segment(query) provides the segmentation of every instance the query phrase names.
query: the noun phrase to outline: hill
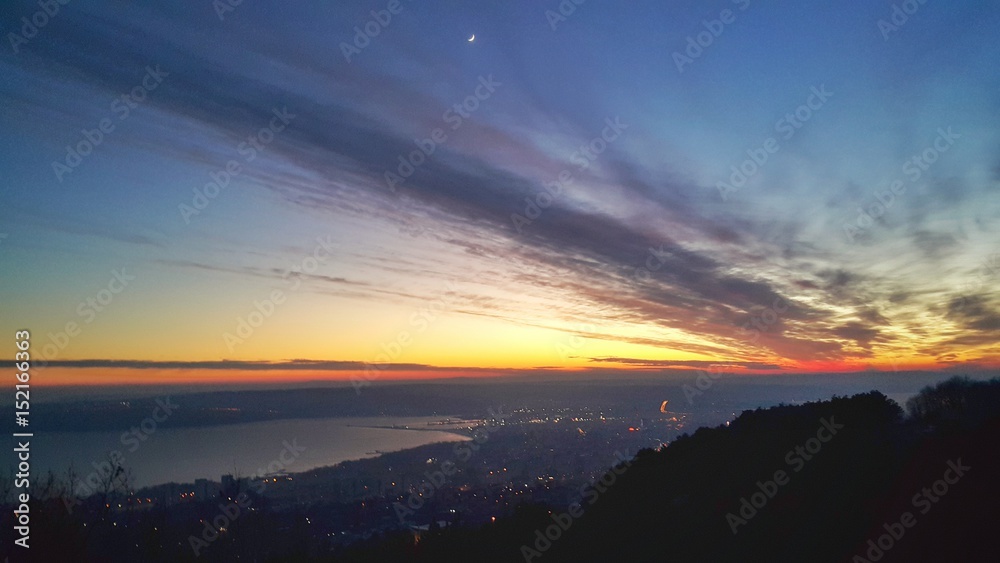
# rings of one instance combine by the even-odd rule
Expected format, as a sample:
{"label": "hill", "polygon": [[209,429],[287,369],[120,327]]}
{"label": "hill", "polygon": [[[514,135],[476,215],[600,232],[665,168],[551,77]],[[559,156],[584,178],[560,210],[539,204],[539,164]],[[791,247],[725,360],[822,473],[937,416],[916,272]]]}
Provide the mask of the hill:
{"label": "hill", "polygon": [[475,530],[449,529],[427,532],[416,540],[402,535],[379,538],[340,554],[336,561],[543,561],[547,563],[591,561],[750,561],[787,562],[998,561],[1000,552],[995,536],[1000,502],[1000,453],[1000,379],[982,383],[956,378],[924,391],[908,403],[909,415],[878,391],[799,405],[745,411],[729,425],[696,431],[657,451],[643,450],[630,462],[619,465],[581,496],[579,504],[562,511],[526,505],[514,516]]}

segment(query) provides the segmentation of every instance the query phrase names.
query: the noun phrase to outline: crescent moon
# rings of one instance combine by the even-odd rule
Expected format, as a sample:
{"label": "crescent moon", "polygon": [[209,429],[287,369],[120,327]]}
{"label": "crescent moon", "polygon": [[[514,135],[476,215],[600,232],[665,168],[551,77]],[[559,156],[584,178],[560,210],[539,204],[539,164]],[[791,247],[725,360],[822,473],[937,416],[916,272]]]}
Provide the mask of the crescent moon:
{"label": "crescent moon", "polygon": [[471,43],[472,42],[474,41],[476,37],[474,33],[467,41]]}

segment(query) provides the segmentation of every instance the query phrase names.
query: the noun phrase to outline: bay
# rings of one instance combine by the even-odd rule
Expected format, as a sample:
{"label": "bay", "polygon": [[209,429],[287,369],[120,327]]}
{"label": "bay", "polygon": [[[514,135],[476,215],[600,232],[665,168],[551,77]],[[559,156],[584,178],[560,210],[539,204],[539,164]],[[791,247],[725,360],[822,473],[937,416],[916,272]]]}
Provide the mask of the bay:
{"label": "bay", "polygon": [[442,421],[440,417],[394,418],[360,418],[295,419],[193,428],[159,427],[141,440],[134,434],[123,439],[122,432],[46,432],[31,439],[32,474],[50,470],[64,478],[71,464],[79,480],[98,470],[110,452],[116,450],[124,459],[124,465],[131,473],[133,488],[171,482],[185,483],[202,477],[217,481],[225,474],[248,476],[265,473],[279,465],[282,471],[293,473],[336,464],[343,461],[373,457],[381,453],[403,450],[436,442],[466,441],[468,437],[456,433],[429,429],[428,423]]}

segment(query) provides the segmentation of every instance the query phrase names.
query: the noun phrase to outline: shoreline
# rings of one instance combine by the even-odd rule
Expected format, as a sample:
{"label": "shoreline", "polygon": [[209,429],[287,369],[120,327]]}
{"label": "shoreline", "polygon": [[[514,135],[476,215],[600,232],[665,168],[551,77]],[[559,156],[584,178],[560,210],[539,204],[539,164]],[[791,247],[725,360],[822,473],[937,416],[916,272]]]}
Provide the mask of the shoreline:
{"label": "shoreline", "polygon": [[[51,472],[58,477],[65,476],[71,468],[82,478],[106,461],[108,456],[96,452],[119,451],[124,460],[123,467],[139,475],[133,486],[138,490],[174,484],[192,484],[196,478],[217,482],[225,474],[255,474],[254,468],[267,466],[273,461],[261,453],[273,449],[272,458],[281,448],[283,443],[296,441],[305,448],[305,455],[287,469],[289,473],[302,473],[351,461],[367,460],[433,443],[467,441],[469,436],[454,428],[428,427],[428,417],[387,419],[405,424],[372,424],[374,417],[326,417],[270,420],[196,427],[166,427],[149,435],[147,444],[130,451],[119,442],[119,432],[103,430],[47,432],[49,438],[38,463],[39,475]],[[388,430],[421,432],[425,434],[409,434],[411,440],[385,439],[369,433]],[[199,450],[189,448],[191,433],[216,433]],[[369,424],[352,424],[354,419],[363,419]],[[343,434],[336,433],[336,428],[347,429]],[[239,434],[244,434],[248,437],[240,441]],[[426,432],[441,433],[431,437]]]}

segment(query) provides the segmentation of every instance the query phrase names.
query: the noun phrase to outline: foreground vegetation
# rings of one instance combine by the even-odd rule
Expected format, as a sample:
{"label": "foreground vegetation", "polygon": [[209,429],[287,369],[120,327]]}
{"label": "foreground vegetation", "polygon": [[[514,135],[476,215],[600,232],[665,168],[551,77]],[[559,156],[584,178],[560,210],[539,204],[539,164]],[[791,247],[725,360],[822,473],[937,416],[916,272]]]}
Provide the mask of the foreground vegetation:
{"label": "foreground vegetation", "polygon": [[[729,425],[701,429],[657,451],[646,450],[611,471],[570,506],[521,505],[513,515],[480,527],[455,526],[384,534],[343,547],[312,536],[303,515],[273,509],[265,498],[251,496],[251,507],[195,553],[189,539],[200,530],[198,521],[218,515],[218,507],[209,503],[123,512],[111,506],[118,476],[112,475],[101,492],[77,503],[63,482],[53,479],[38,483],[32,507],[31,554],[36,561],[259,561],[263,562],[336,561],[490,562],[495,561],[779,561],[998,561],[1000,550],[994,536],[1000,499],[1000,378],[985,383],[956,378],[922,391],[903,408],[876,392],[799,405],[746,411]],[[0,533],[6,550],[13,542],[12,506],[4,506]]]}

